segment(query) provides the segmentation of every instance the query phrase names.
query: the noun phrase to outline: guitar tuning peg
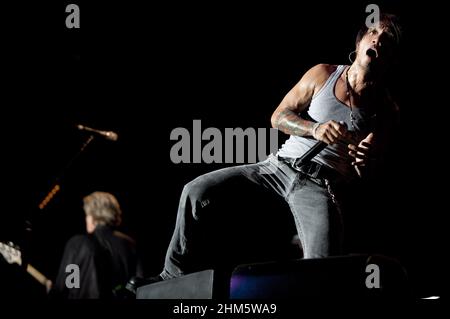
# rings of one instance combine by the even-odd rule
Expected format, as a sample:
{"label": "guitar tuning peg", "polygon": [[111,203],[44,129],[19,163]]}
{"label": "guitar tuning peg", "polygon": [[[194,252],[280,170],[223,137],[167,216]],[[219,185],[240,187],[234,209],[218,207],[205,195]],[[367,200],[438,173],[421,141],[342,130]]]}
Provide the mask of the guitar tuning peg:
{"label": "guitar tuning peg", "polygon": [[16,244],[10,241],[7,243],[11,248],[17,249],[21,248]]}

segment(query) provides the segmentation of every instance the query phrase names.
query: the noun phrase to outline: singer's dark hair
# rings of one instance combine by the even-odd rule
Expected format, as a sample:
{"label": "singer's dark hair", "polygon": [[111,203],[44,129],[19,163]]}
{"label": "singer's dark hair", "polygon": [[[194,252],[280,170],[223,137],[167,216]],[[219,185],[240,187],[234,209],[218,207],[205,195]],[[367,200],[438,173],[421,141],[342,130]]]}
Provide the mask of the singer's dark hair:
{"label": "singer's dark hair", "polygon": [[[399,17],[393,14],[387,13],[380,13],[380,20],[379,22],[381,26],[387,30],[391,37],[393,46],[394,54],[398,51],[401,43],[402,33],[402,29]],[[355,45],[357,46],[367,32],[369,30],[365,22],[358,32],[356,38]]]}

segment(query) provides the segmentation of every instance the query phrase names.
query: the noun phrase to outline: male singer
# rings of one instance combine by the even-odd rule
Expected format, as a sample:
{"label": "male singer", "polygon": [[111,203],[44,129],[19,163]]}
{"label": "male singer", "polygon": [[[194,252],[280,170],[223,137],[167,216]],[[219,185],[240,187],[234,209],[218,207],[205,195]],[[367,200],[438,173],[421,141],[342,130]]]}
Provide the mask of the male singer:
{"label": "male singer", "polygon": [[[380,166],[391,131],[395,125],[397,114],[396,104],[391,100],[384,82],[386,74],[399,51],[400,31],[396,16],[382,13],[379,23],[372,26],[364,25],[357,34],[355,54],[351,65],[339,65],[319,64],[307,71],[300,80],[287,94],[273,113],[271,120],[273,127],[291,136],[277,153],[260,163],[225,168],[198,177],[186,185],[181,195],[175,229],[167,252],[163,273],[151,280],[165,280],[210,267],[207,260],[212,252],[198,252],[199,239],[195,238],[197,230],[208,226],[203,223],[204,218],[216,212],[212,207],[220,199],[237,191],[236,185],[245,185],[249,182],[271,190],[280,196],[288,203],[293,215],[305,258],[319,258],[342,253],[343,232],[342,203],[345,191],[355,181],[373,176]],[[319,142],[327,144],[311,161],[300,165],[298,159]],[[203,238],[202,241],[214,241],[214,238]]]}

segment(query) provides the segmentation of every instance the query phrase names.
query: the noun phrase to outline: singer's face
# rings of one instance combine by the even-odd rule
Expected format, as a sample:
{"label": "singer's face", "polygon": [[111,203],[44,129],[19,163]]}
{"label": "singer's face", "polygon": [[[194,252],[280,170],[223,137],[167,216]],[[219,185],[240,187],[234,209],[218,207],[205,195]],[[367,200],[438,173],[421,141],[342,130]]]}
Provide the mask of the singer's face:
{"label": "singer's face", "polygon": [[357,58],[360,64],[366,66],[377,66],[383,68],[387,67],[391,60],[393,53],[393,35],[383,26],[379,24],[379,25],[369,28],[357,46]]}
{"label": "singer's face", "polygon": [[96,227],[96,224],[92,216],[90,215],[86,215],[86,230],[89,234],[93,233]]}

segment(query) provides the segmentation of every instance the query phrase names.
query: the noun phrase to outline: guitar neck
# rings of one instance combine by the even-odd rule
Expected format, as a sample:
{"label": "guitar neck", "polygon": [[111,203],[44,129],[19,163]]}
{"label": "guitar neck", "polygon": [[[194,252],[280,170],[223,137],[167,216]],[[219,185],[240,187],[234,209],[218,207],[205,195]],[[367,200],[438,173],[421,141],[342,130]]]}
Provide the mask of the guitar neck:
{"label": "guitar neck", "polygon": [[[16,264],[22,267],[23,263],[21,253],[21,252],[18,248],[14,247],[14,243],[6,243],[0,242],[0,255],[3,256],[6,261],[10,264]],[[49,292],[52,286],[52,281],[47,278],[40,272],[30,264],[27,264],[26,271],[35,279],[41,284],[46,287],[47,292]]]}
{"label": "guitar neck", "polygon": [[50,287],[48,286],[51,285],[51,281],[47,278],[40,272],[35,268],[32,265],[28,264],[26,269],[28,273],[40,283],[46,287]]}

